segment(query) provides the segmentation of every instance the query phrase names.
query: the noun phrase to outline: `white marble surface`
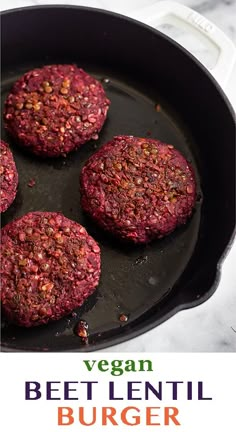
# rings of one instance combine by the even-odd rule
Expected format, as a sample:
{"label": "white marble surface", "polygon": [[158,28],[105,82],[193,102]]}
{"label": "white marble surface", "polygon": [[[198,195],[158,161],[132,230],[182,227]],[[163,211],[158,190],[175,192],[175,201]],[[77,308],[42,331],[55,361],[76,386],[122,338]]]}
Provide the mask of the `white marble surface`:
{"label": "white marble surface", "polygon": [[[141,336],[132,340],[103,351],[112,352],[129,352],[133,351],[150,352],[236,352],[236,240],[222,266],[221,281],[214,295],[205,303],[195,308],[180,312],[163,324]],[[214,23],[220,28],[236,43],[236,0],[185,0],[179,2],[196,10]],[[159,0],[81,0],[60,1],[22,0],[1,0],[1,10],[25,6],[44,4],[62,4],[85,5],[118,11],[122,13],[131,14],[133,9],[150,4],[158,4]],[[236,65],[225,91],[236,112]],[[188,46],[189,40],[188,35],[177,31],[172,34],[179,43]],[[211,61],[210,54],[205,52],[204,63]],[[193,51],[198,55],[198,47],[194,46]]]}

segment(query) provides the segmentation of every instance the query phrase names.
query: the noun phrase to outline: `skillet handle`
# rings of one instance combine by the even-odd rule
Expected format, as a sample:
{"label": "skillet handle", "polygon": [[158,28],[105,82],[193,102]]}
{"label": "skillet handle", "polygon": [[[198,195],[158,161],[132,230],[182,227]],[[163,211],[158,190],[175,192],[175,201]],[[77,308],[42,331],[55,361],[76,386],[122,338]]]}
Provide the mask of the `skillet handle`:
{"label": "skillet handle", "polygon": [[236,61],[236,48],[231,40],[216,26],[201,15],[193,10],[179,3],[170,1],[163,1],[150,6],[138,10],[132,13],[132,17],[148,24],[155,28],[159,25],[164,24],[171,24],[179,28],[195,34],[199,40],[203,42],[205,46],[212,49],[212,45],[216,47],[218,51],[218,57],[215,66],[209,71],[224,89],[229,79]]}

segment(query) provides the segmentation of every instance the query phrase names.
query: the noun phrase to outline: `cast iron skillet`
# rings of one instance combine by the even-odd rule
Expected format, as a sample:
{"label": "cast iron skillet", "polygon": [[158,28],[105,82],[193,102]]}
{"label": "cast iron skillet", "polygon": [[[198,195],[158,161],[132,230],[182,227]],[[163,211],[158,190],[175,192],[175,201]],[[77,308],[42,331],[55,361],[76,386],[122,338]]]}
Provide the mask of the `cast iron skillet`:
{"label": "cast iron skillet", "polygon": [[[235,225],[235,130],[234,115],[222,91],[204,67],[186,51],[163,34],[133,20],[105,11],[81,7],[63,6],[40,6],[9,11],[2,13],[2,95],[3,103],[13,83],[24,72],[40,65],[56,63],[75,63],[103,81],[107,93],[112,102],[107,121],[98,141],[88,143],[65,159],[51,160],[39,160],[19,149],[12,138],[2,130],[2,138],[9,142],[15,157],[20,179],[19,190],[15,202],[2,217],[3,225],[32,210],[49,211],[61,211],[66,216],[82,223],[100,244],[102,252],[102,275],[98,290],[77,313],[57,322],[36,328],[25,329],[3,324],[1,345],[3,351],[88,351],[102,348],[133,338],[161,323],[183,308],[193,307],[207,300],[214,292],[218,284],[222,259],[232,239]],[[79,193],[79,174],[84,163],[95,150],[116,134],[125,134],[154,137],[175,145],[192,163],[196,172],[198,187],[198,198],[194,214],[187,224],[166,238],[146,246],[130,246],[121,244],[97,228],[81,211]],[[72,330],[80,317],[89,323],[89,344],[84,346]],[[123,313],[128,315],[129,321],[121,323],[118,316]],[[37,181],[33,189],[26,185],[32,177]],[[161,109],[155,110],[156,103],[160,105]]]}

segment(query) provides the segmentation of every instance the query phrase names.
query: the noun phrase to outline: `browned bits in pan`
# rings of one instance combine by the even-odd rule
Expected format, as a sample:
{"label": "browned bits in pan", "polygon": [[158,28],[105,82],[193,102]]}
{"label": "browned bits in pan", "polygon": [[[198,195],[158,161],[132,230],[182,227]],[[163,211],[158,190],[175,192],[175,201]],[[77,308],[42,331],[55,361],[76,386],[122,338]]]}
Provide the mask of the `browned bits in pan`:
{"label": "browned bits in pan", "polygon": [[128,319],[128,315],[125,314],[121,314],[119,317],[119,321],[122,322],[127,322],[129,318]]}
{"label": "browned bits in pan", "polygon": [[28,182],[28,184],[27,185],[32,188],[33,187],[35,186],[36,182],[34,178],[31,178]]}
{"label": "browned bits in pan", "polygon": [[80,337],[83,338],[87,338],[88,336],[88,325],[86,321],[82,320],[80,320],[76,325],[75,329],[75,333]]}

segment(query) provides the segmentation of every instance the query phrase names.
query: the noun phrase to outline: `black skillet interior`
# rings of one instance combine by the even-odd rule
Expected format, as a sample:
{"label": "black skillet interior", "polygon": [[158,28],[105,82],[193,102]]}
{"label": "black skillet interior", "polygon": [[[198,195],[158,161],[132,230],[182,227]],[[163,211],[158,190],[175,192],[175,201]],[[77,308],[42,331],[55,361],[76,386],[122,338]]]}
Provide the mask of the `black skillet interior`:
{"label": "black skillet interior", "polygon": [[[234,124],[231,112],[220,91],[203,69],[185,52],[163,35],[129,19],[102,11],[84,8],[43,6],[4,13],[2,17],[2,104],[15,80],[26,71],[44,64],[61,63],[75,63],[102,81],[111,102],[108,118],[98,141],[92,141],[64,159],[42,160],[23,152],[2,128],[2,138],[9,143],[14,154],[20,178],[19,190],[15,202],[2,217],[2,225],[30,211],[60,211],[66,216],[83,224],[99,243],[102,251],[102,275],[98,289],[76,313],[57,322],[31,329],[18,328],[2,322],[2,350],[57,351],[75,350],[80,351],[99,349],[131,338],[153,327],[168,318],[181,308],[194,306],[206,300],[214,291],[218,277],[217,265],[232,235],[234,228]],[[92,224],[80,208],[79,185],[79,174],[84,163],[95,150],[116,134],[124,134],[155,137],[176,146],[194,166],[198,185],[198,197],[194,214],[187,224],[166,238],[144,246],[133,246],[119,243]],[[79,319],[85,319],[89,326],[89,344],[85,346],[72,330]],[[120,314],[127,314],[129,320],[123,323],[119,320]],[[35,187],[29,188],[28,181],[35,178]],[[156,110],[157,103],[161,108]]]}

